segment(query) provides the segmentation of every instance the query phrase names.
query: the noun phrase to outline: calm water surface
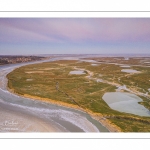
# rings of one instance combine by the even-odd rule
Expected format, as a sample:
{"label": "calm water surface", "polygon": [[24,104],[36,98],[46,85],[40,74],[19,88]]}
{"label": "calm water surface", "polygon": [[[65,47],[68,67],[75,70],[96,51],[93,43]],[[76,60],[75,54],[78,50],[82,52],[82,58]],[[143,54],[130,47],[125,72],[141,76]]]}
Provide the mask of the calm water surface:
{"label": "calm water surface", "polygon": [[103,99],[109,106],[111,108],[118,111],[123,112],[129,113],[141,116],[150,116],[150,111],[143,106],[143,105],[138,104],[138,102],[144,101],[142,99],[134,94],[127,93],[121,92],[108,92],[104,94],[102,98],[103,98]]}

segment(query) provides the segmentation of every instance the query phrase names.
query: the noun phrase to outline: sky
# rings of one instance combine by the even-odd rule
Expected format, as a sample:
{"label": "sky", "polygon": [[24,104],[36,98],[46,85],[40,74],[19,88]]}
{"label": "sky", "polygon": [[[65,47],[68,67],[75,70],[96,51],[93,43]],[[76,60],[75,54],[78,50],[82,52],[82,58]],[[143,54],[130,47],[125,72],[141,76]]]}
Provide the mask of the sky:
{"label": "sky", "polygon": [[22,55],[45,54],[150,54],[150,18],[0,18],[0,55]]}

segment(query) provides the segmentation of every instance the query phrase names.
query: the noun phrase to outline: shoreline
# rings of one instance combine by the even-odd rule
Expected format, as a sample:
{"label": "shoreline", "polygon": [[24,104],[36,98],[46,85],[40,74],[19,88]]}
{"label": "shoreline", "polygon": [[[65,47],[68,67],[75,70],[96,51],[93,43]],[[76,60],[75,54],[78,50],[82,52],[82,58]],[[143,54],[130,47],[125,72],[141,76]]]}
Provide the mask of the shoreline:
{"label": "shoreline", "polygon": [[44,98],[36,96],[34,96],[26,94],[22,95],[15,92],[14,89],[9,88],[7,83],[7,90],[11,93],[25,98],[29,98],[29,99],[41,101],[55,105],[62,106],[64,107],[73,109],[87,113],[92,118],[99,122],[99,123],[105,127],[110,131],[108,132],[122,132],[120,128],[114,124],[109,121],[108,119],[104,118],[104,116],[102,114],[98,113],[94,113],[90,110],[86,109],[84,109],[76,105],[63,102],[54,100],[48,98]]}

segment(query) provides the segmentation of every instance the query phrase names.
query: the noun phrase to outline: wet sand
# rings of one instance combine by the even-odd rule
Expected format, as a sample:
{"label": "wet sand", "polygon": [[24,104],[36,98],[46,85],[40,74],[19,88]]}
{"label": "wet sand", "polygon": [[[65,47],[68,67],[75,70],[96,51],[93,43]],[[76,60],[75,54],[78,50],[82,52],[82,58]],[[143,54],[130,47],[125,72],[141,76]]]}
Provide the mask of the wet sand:
{"label": "wet sand", "polygon": [[[24,96],[23,97],[32,99],[41,101],[56,105],[61,106],[63,106],[67,108],[72,108],[79,111],[85,112],[91,116],[92,118],[96,120],[105,127],[111,132],[121,132],[121,129],[115,125],[111,123],[108,119],[104,118],[104,116],[102,114],[98,113],[94,113],[91,111],[87,109],[83,109],[76,105],[66,103],[58,101],[52,100],[52,99],[37,97],[38,96],[33,96],[25,94],[24,95],[20,95],[17,93],[14,94],[16,94],[20,96]],[[13,91],[13,89],[7,89],[11,92],[14,93],[14,89]]]}
{"label": "wet sand", "polygon": [[[34,115],[29,114],[23,110],[16,107],[14,107],[11,105],[5,104],[1,102],[0,103],[0,115],[1,113],[0,120],[0,132],[59,132],[64,129],[61,129],[57,128],[55,124],[54,125],[50,124],[42,119],[39,118]],[[64,131],[65,133],[65,130]]]}

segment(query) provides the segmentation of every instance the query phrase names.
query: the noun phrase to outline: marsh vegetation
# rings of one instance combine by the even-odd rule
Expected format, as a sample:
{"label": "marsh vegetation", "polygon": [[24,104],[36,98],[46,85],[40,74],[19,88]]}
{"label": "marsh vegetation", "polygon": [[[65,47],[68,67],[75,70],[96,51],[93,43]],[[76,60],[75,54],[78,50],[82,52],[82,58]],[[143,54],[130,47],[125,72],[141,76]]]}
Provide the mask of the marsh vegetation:
{"label": "marsh vegetation", "polygon": [[[138,103],[150,110],[149,87],[150,89],[150,67],[136,66],[130,66],[130,68],[139,71],[140,73],[128,73],[120,71],[124,69],[118,65],[106,63],[106,62],[113,62],[122,63],[128,61],[123,58],[119,58],[115,59],[111,58],[105,58],[105,63],[93,63],[97,65],[92,65],[91,66],[92,62],[81,61],[75,60],[62,60],[51,62],[47,62],[43,63],[24,66],[16,69],[12,72],[7,75],[8,79],[8,86],[12,91],[21,95],[28,95],[60,101],[69,104],[75,105],[85,110],[89,110],[94,113],[98,114],[102,114],[105,119],[107,119],[117,126],[120,127],[123,132],[150,132],[150,117],[145,117],[132,114],[128,113],[121,112],[111,109],[103,99],[103,95],[107,92],[116,92],[117,87],[121,86],[126,85],[127,89],[121,89],[120,92],[130,92],[135,94],[141,97],[143,101]],[[143,63],[141,59],[136,59],[131,61],[129,58],[127,65],[132,65],[138,63],[138,66],[140,61]],[[100,58],[96,58],[96,61],[100,62]],[[104,62],[104,59],[101,59],[101,62]]]}

